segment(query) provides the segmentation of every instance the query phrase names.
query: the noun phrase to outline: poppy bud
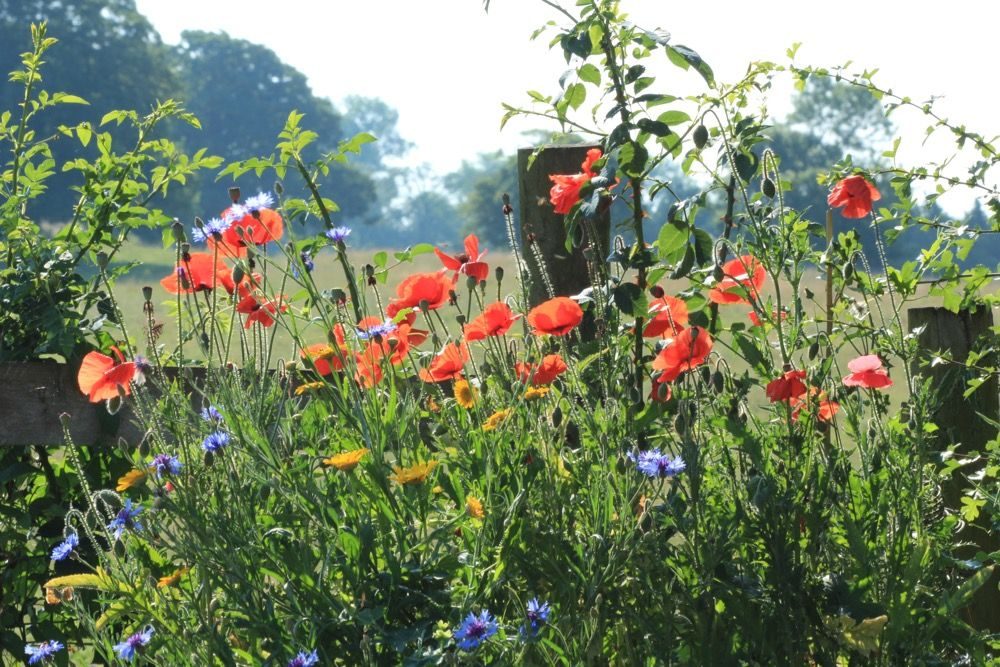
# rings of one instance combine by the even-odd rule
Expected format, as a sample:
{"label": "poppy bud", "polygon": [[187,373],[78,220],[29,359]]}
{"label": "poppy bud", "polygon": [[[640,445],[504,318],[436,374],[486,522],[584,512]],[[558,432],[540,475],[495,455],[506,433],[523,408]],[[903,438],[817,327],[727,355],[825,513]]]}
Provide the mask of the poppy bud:
{"label": "poppy bud", "polygon": [[476,277],[472,276],[468,276],[466,280],[466,285],[469,290],[473,290],[478,286],[478,281]]}
{"label": "poppy bud", "polygon": [[153,294],[153,290],[151,286],[142,286],[142,292],[145,302],[150,302]]}
{"label": "poppy bud", "polygon": [[274,191],[279,197],[283,194],[284,190],[282,182],[280,180],[275,182],[274,187]]}
{"label": "poppy bud", "polygon": [[700,370],[702,380],[705,385],[709,384],[712,380],[711,376],[712,374],[711,369],[707,366],[703,366]]}
{"label": "poppy bud", "polygon": [[232,278],[235,284],[237,284],[241,282],[245,276],[245,273],[240,265],[236,265],[232,271]]}
{"label": "poppy bud", "polygon": [[250,256],[250,251],[247,247],[248,253],[247,263],[250,270],[253,271],[255,268],[256,264],[254,258]]}
{"label": "poppy bud", "polygon": [[185,262],[190,262],[190,244],[186,242],[182,243],[180,248],[182,257]]}
{"label": "poppy bud", "polygon": [[712,376],[712,382],[713,388],[717,393],[721,393],[724,389],[725,381],[724,375],[719,371],[715,371]]}
{"label": "poppy bud", "polygon": [[700,149],[704,147],[707,143],[709,136],[708,130],[703,124],[699,124],[693,134],[693,140],[696,148]]}
{"label": "poppy bud", "polygon": [[374,276],[375,269],[373,265],[369,264],[365,264],[363,268],[364,274],[368,279]]}
{"label": "poppy bud", "polygon": [[810,361],[815,359],[818,354],[819,349],[819,345],[818,341],[814,341],[810,346],[808,350],[808,358]]}
{"label": "poppy bud", "polygon": [[504,271],[503,267],[497,266],[495,269],[495,276],[498,283],[502,283],[504,275]]}
{"label": "poppy bud", "polygon": [[[214,456],[213,452],[205,452],[204,459],[204,465],[207,467],[211,467],[214,462]],[[262,492],[267,488],[265,487]]]}
{"label": "poppy bud", "polygon": [[330,290],[330,298],[333,302],[337,304],[341,304],[346,302],[346,294],[343,290],[338,288],[333,288],[335,289]]}
{"label": "poppy bud", "polygon": [[59,414],[59,419],[63,427],[69,428],[71,417],[72,416],[64,412]]}
{"label": "poppy bud", "polygon": [[234,203],[238,203],[241,197],[241,191],[239,186],[228,187],[228,192],[232,202]]}
{"label": "poppy bud", "polygon": [[848,281],[852,279],[855,271],[853,264],[848,263],[843,266],[843,273],[844,279]]}
{"label": "poppy bud", "polygon": [[422,313],[427,314],[429,311],[429,302],[427,299],[423,299],[418,303],[418,307]]}
{"label": "poppy bud", "polygon": [[503,207],[503,215],[508,216],[513,213],[513,208],[510,202],[510,197],[508,193],[503,193],[502,197]]}
{"label": "poppy bud", "polygon": [[653,285],[649,290],[650,294],[655,298],[659,299],[664,297],[665,291],[662,287],[658,285]]}
{"label": "poppy bud", "polygon": [[180,243],[185,241],[185,234],[183,226],[176,218],[172,224],[171,229],[173,237],[176,242]]}
{"label": "poppy bud", "polygon": [[776,190],[774,182],[769,178],[765,177],[762,182],[761,190],[764,195],[769,198],[773,198],[776,194]]}

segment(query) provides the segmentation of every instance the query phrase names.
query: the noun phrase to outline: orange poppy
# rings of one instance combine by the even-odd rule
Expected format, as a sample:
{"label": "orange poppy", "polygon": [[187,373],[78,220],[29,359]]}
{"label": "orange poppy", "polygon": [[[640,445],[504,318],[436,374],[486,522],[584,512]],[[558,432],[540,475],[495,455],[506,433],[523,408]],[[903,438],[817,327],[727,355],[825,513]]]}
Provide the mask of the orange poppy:
{"label": "orange poppy", "polygon": [[288,307],[284,300],[284,296],[279,296],[276,301],[254,293],[247,290],[246,295],[241,299],[236,308],[239,313],[248,315],[244,324],[244,328],[249,329],[253,323],[259,323],[266,328],[273,325],[275,320],[274,316],[279,312],[286,312]]}
{"label": "orange poppy", "polygon": [[753,255],[745,255],[729,261],[724,264],[723,269],[724,278],[710,291],[708,297],[715,304],[751,303],[745,294],[749,293],[750,298],[755,298],[763,286],[766,280],[766,272],[762,264]]}
{"label": "orange poppy", "polygon": [[394,317],[397,312],[404,308],[419,309],[421,302],[426,301],[430,310],[434,310],[440,308],[449,302],[449,296],[456,282],[441,272],[432,273],[420,273],[409,276],[399,283],[396,290],[397,296],[390,304],[391,313],[389,317]]}
{"label": "orange poppy", "polygon": [[376,344],[370,343],[360,352],[355,355],[356,366],[355,379],[362,387],[370,389],[380,383],[383,378],[383,371],[381,365],[381,360],[384,355],[380,347]]}
{"label": "orange poppy", "polygon": [[323,376],[330,375],[334,371],[342,371],[344,360],[348,353],[343,328],[339,323],[333,327],[333,336],[336,347],[326,343],[318,343],[307,346],[300,351],[300,356],[311,361],[317,373]]}
{"label": "orange poppy", "polygon": [[803,370],[791,370],[784,373],[781,377],[774,380],[769,383],[766,388],[766,395],[771,402],[782,402],[791,403],[791,401],[798,399],[807,392],[807,387],[804,381],[807,373]]}
{"label": "orange poppy", "polygon": [[582,321],[583,311],[575,301],[567,297],[555,297],[537,306],[530,311],[527,318],[533,328],[536,335],[547,334],[560,336],[565,335],[575,328]]}
{"label": "orange poppy", "polygon": [[828,196],[828,206],[835,208],[843,208],[842,214],[845,218],[856,219],[865,217],[872,211],[872,202],[881,199],[881,195],[877,188],[861,175],[854,175],[843,179],[836,184]]}
{"label": "orange poppy", "polygon": [[421,369],[419,373],[420,379],[425,382],[440,382],[451,379],[461,378],[464,365],[470,358],[467,346],[463,343],[451,343],[446,345],[442,352],[434,358],[428,368]]}
{"label": "orange poppy", "polygon": [[182,293],[192,293],[213,289],[221,284],[231,294],[235,289],[231,270],[220,260],[208,253],[191,253],[177,265],[174,272],[160,281],[161,285],[169,292],[173,294]]}
{"label": "orange poppy", "polygon": [[515,371],[523,384],[529,382],[534,386],[541,386],[550,384],[560,375],[569,368],[559,354],[545,355],[539,364],[519,362],[515,363]]}
{"label": "orange poppy", "polygon": [[464,333],[466,341],[482,340],[490,336],[497,336],[504,335],[521,315],[515,315],[505,302],[497,302],[487,306],[483,309],[482,313],[471,322],[464,326]]}
{"label": "orange poppy", "polygon": [[471,234],[466,237],[464,244],[465,252],[453,257],[442,252],[439,248],[435,247],[434,251],[446,269],[456,271],[452,280],[457,280],[459,273],[472,277],[481,282],[487,279],[489,270],[488,264],[479,260],[485,255],[487,251],[479,252],[479,240],[475,234]]}
{"label": "orange poppy", "polygon": [[224,220],[236,218],[222,234],[221,241],[216,241],[212,235],[205,239],[208,247],[214,249],[218,242],[219,252],[228,256],[241,257],[246,256],[246,245],[261,245],[280,239],[283,235],[283,222],[280,214],[270,208],[248,209],[242,206],[236,205],[223,211],[220,217]]}
{"label": "orange poppy", "polygon": [[789,403],[793,409],[792,416],[793,420],[798,421],[802,409],[804,408],[815,411],[816,418],[821,422],[831,422],[840,409],[839,403],[827,399],[827,394],[812,386],[807,393],[797,398],[792,399]]}
{"label": "orange poppy", "polygon": [[125,362],[122,353],[116,348],[112,348],[118,360],[117,364],[114,359],[97,351],[90,352],[83,359],[78,374],[78,384],[81,391],[88,396],[89,401],[94,403],[119,397],[119,386],[127,396],[131,393],[130,384],[135,377],[136,369],[134,362]]}
{"label": "orange poppy", "polygon": [[[751,311],[747,314],[750,320],[753,327],[761,327],[763,323],[756,311]],[[772,310],[771,314],[771,318],[773,321],[777,321],[779,314],[777,310]],[[782,321],[786,320],[788,317],[788,311],[782,310],[780,317]]]}
{"label": "orange poppy", "polygon": [[593,178],[598,175],[593,169],[593,164],[602,157],[601,149],[593,148],[587,151],[586,157],[581,166],[582,172],[577,174],[557,175],[550,175],[549,179],[554,184],[550,191],[550,201],[554,208],[555,213],[563,215],[569,213],[573,206],[579,201],[581,188]]}
{"label": "orange poppy", "polygon": [[710,334],[703,327],[693,326],[680,332],[657,356],[652,363],[652,368],[662,372],[659,378],[659,382],[673,382],[681,373],[694,368],[703,363],[711,351],[713,344]]}
{"label": "orange poppy", "polygon": [[649,305],[648,310],[651,316],[643,332],[643,337],[655,337],[659,336],[668,337],[673,336],[680,332],[689,323],[689,315],[686,303],[681,299],[667,295],[653,300]]}
{"label": "orange poppy", "polygon": [[[387,334],[381,335],[376,339],[372,338],[366,349],[378,359],[388,356],[392,365],[399,365],[404,361],[411,347],[421,344],[426,338],[429,332],[425,330],[414,329],[407,323],[403,321]],[[384,326],[385,322],[374,316],[369,316],[362,319],[357,326],[360,331],[367,331],[372,328]]]}

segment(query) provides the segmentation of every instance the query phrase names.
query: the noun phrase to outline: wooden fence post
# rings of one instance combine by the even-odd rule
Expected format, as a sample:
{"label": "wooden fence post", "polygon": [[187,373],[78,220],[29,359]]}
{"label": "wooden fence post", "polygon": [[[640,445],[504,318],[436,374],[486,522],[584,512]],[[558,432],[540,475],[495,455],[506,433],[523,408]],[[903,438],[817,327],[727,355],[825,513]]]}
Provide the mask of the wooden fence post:
{"label": "wooden fence post", "polygon": [[[579,174],[588,150],[600,146],[587,144],[550,146],[541,147],[529,169],[529,160],[537,149],[525,148],[518,150],[518,177],[520,198],[521,244],[530,279],[529,305],[534,306],[548,298],[546,284],[540,272],[538,257],[542,258],[548,278],[555,296],[566,296],[578,293],[592,285],[584,249],[591,247],[597,262],[603,264],[608,256],[610,244],[610,211],[603,212],[593,224],[594,238],[588,233],[583,224],[579,226],[579,240],[571,252],[567,252],[564,216],[555,213],[549,198],[552,183],[548,177],[553,174]],[[585,338],[593,337],[593,324],[589,336],[585,327],[583,333]]]}
{"label": "wooden fence post", "polygon": [[[982,453],[986,443],[997,437],[997,429],[986,420],[1000,421],[1000,379],[995,374],[968,397],[964,396],[968,374],[963,364],[978,338],[990,330],[994,322],[991,309],[981,307],[975,312],[963,311],[957,314],[943,308],[927,307],[908,309],[908,330],[921,329],[918,338],[919,346],[928,354],[922,359],[915,360],[912,373],[930,379],[939,394],[939,406],[932,419],[939,428],[937,435],[942,448],[956,444],[956,454],[967,455],[973,451]],[[964,619],[976,628],[1000,631],[1000,593],[997,588],[997,576],[995,576],[978,591],[971,604],[963,610]],[[961,534],[962,538],[976,544],[968,554],[970,558],[978,549],[988,553],[1000,549],[1000,540],[982,514],[980,520],[967,527]],[[942,490],[945,505],[952,511],[960,510],[962,493],[969,487],[964,477],[983,467],[983,462],[963,468]],[[927,365],[927,359],[939,354],[948,361],[932,366]],[[987,358],[980,363],[993,366],[996,360]]]}

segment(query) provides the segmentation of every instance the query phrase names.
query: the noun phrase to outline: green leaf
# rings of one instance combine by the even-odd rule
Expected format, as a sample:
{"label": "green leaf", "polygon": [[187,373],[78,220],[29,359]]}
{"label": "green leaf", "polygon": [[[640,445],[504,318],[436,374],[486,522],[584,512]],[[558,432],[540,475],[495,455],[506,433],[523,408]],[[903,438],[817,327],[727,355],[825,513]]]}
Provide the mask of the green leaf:
{"label": "green leaf", "polygon": [[678,125],[690,121],[690,116],[685,112],[678,110],[668,110],[658,116],[657,120],[668,125]]}
{"label": "green leaf", "polygon": [[427,243],[421,243],[413,246],[410,250],[411,256],[415,257],[420,255],[429,253],[434,251],[434,245]]}
{"label": "green leaf", "polygon": [[623,172],[630,177],[642,177],[649,157],[647,149],[641,144],[635,141],[631,141],[620,148],[619,155],[619,161]]}
{"label": "green leaf", "polygon": [[586,87],[580,83],[574,83],[569,86],[565,92],[564,99],[567,104],[574,109],[578,109],[583,104],[586,99]]}
{"label": "green leaf", "polygon": [[385,251],[379,251],[374,255],[373,260],[376,267],[381,268],[385,268],[388,258],[388,253]]}
{"label": "green leaf", "polygon": [[93,135],[90,125],[85,123],[77,127],[76,130],[77,136],[83,147],[86,147],[89,143]]}
{"label": "green leaf", "polygon": [[710,87],[714,87],[715,84],[713,71],[702,59],[696,52],[689,48],[681,45],[666,47],[668,57],[672,63],[685,70],[692,67],[703,77]]}
{"label": "green leaf", "polygon": [[681,260],[688,245],[689,233],[688,227],[683,221],[666,222],[661,228],[658,235],[657,244],[661,261],[672,263]]}
{"label": "green leaf", "polygon": [[946,600],[944,604],[944,611],[950,614],[967,605],[971,600],[976,591],[984,585],[992,576],[995,566],[990,566],[980,570],[960,585]]}
{"label": "green leaf", "polygon": [[659,121],[655,121],[644,118],[638,121],[637,125],[640,130],[659,137],[665,136],[671,133],[670,127],[666,123]]}
{"label": "green leaf", "polygon": [[694,229],[695,244],[694,248],[698,264],[703,266],[713,261],[713,251],[714,241],[711,235],[703,229]]}
{"label": "green leaf", "polygon": [[601,79],[601,74],[599,69],[594,65],[590,63],[585,63],[577,70],[577,74],[581,81],[582,81],[596,85],[600,85]]}
{"label": "green leaf", "polygon": [[634,283],[622,283],[615,287],[613,291],[613,299],[616,307],[624,313],[637,317],[641,317],[645,315],[648,308],[648,305],[641,289]]}

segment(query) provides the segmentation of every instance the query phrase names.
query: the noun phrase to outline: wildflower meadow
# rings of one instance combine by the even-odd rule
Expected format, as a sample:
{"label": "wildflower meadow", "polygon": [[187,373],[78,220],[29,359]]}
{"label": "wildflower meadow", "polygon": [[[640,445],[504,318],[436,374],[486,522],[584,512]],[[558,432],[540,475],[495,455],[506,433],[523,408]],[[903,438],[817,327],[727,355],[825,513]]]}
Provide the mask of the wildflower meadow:
{"label": "wildflower meadow", "polygon": [[[966,262],[972,249],[1000,232],[995,144],[853,70],[754,61],[739,82],[720,82],[697,51],[629,20],[619,1],[585,0],[560,6],[540,33],[568,62],[557,97],[534,93],[504,110],[572,133],[578,141],[535,151],[576,151],[571,170],[543,174],[544,192],[493,201],[495,225],[509,241],[499,247],[475,235],[364,254],[355,247],[367,230],[343,224],[320,180],[377,139],[364,132],[320,154],[308,118],[290,108],[272,153],[227,162],[162,138],[163,124],[200,125],[179,100],[146,111],[106,110],[101,126],[65,126],[58,138],[35,135],[34,118],[83,98],[44,89],[45,60],[59,48],[44,24],[31,26],[32,42],[11,82],[25,102],[1,117],[0,139],[5,145],[0,273],[2,349],[29,361],[43,339],[73,370],[73,388],[105,420],[129,420],[139,435],[96,444],[71,435],[79,413],[62,412],[63,443],[0,473],[14,500],[0,514],[3,537],[43,564],[34,570],[9,560],[2,584],[8,592],[0,649],[3,664],[270,665],[988,665],[1000,654],[997,562],[1000,454],[996,405],[979,409],[957,432],[947,427],[949,397],[974,402],[996,387],[997,328],[990,325],[963,356],[929,347],[906,311],[919,298],[952,313],[992,314],[996,268]],[[801,211],[784,202],[799,184],[782,174],[782,156],[767,147],[769,120],[758,98],[777,77],[798,83],[829,78],[874,96],[886,111],[921,114],[975,166],[866,164],[845,156],[820,176],[829,198]],[[169,267],[137,289],[117,259],[140,226],[161,232]],[[218,198],[195,220],[175,220],[161,198],[197,171],[218,175]],[[46,236],[31,211],[59,170],[79,177],[67,226]],[[974,191],[990,213],[981,229],[928,211],[927,202],[960,187]],[[581,258],[581,288],[569,294],[539,238],[556,234],[561,254]],[[920,254],[895,267],[885,249],[911,230],[925,240]],[[680,198],[658,168],[668,163],[700,179],[701,191]],[[97,154],[57,164],[49,148],[55,141],[97,146]],[[550,230],[521,225],[528,205],[556,222]],[[229,179],[257,176],[260,188],[229,187]]]}

